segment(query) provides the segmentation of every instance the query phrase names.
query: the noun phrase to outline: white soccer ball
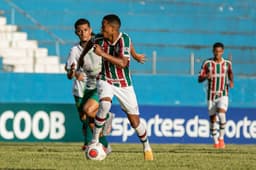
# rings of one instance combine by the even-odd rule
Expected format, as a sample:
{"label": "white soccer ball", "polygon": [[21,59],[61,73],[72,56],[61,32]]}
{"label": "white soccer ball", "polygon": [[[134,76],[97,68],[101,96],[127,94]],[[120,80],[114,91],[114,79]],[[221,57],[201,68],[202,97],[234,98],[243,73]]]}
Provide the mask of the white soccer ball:
{"label": "white soccer ball", "polygon": [[85,152],[85,154],[87,158],[87,159],[92,160],[103,160],[105,159],[107,155],[105,151],[104,146],[100,143],[95,143],[97,144],[93,144],[89,145]]}

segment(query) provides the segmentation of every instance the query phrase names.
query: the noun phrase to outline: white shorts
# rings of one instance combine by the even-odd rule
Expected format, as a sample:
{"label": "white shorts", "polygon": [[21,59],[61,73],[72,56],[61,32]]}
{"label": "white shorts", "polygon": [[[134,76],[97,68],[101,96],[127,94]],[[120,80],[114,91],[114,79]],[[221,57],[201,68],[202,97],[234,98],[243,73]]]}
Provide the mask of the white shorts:
{"label": "white shorts", "polygon": [[99,96],[99,99],[101,99],[105,97],[113,98],[113,96],[116,96],[124,112],[125,112],[128,114],[139,115],[139,112],[137,100],[134,90],[133,86],[126,87],[122,88],[121,87],[117,87],[108,83],[107,82],[102,80],[98,80],[97,83],[97,88]]}
{"label": "white shorts", "polygon": [[216,115],[217,109],[224,109],[226,112],[228,108],[228,98],[227,96],[223,96],[213,101],[209,100],[208,103],[208,111],[210,116],[214,115],[215,113]]}

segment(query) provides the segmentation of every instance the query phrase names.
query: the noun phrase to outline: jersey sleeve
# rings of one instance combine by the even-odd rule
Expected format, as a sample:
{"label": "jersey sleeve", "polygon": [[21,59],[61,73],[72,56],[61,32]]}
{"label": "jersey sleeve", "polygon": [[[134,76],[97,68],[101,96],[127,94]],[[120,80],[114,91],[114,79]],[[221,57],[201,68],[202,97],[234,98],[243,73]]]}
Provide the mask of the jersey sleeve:
{"label": "jersey sleeve", "polygon": [[126,34],[123,34],[120,45],[121,47],[120,46],[121,52],[120,50],[121,56],[126,57],[130,57],[131,45],[131,41],[130,37]]}
{"label": "jersey sleeve", "polygon": [[75,68],[77,67],[77,62],[76,55],[77,57],[77,52],[74,47],[72,48],[71,48],[68,56],[66,62],[65,67],[68,72],[69,68],[70,70],[71,68],[72,63],[74,63],[76,67]]}
{"label": "jersey sleeve", "polygon": [[208,71],[207,63],[208,62],[204,61],[201,67],[201,69],[199,73],[200,78],[201,77],[205,77],[207,75]]}
{"label": "jersey sleeve", "polygon": [[96,44],[100,44],[100,42],[102,42],[104,38],[102,34],[97,34],[93,36],[92,41],[92,42]]}

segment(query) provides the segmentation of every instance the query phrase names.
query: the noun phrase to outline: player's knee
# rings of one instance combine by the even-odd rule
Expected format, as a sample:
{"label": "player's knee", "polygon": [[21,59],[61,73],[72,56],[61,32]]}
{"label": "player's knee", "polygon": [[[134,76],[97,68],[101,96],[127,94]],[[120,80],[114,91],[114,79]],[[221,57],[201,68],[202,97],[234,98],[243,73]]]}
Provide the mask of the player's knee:
{"label": "player's knee", "polygon": [[220,108],[216,111],[219,113],[226,113],[226,110],[221,108]]}
{"label": "player's knee", "polygon": [[96,115],[97,109],[99,109],[92,106],[91,107],[87,107],[83,110],[85,111],[87,116],[90,117],[94,118]]}

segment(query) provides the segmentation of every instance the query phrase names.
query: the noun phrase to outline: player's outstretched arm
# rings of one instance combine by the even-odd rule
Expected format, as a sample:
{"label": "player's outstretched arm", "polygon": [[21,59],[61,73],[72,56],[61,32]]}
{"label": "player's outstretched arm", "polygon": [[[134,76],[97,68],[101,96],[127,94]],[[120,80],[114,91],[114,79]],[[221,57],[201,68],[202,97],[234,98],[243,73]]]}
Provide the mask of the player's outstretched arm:
{"label": "player's outstretched arm", "polygon": [[144,54],[140,54],[136,53],[135,49],[132,43],[131,45],[131,54],[134,59],[138,62],[142,64],[144,64],[146,62],[146,58]]}
{"label": "player's outstretched arm", "polygon": [[107,60],[113,64],[114,64],[121,68],[125,68],[127,66],[128,62],[128,57],[119,57],[121,58],[113,57],[113,56],[108,54],[103,51],[100,45],[96,44],[94,46],[94,51],[97,55],[102,57]]}
{"label": "player's outstretched arm", "polygon": [[229,83],[230,88],[233,88],[234,86],[234,78],[232,70],[231,69],[228,73]]}
{"label": "player's outstretched arm", "polygon": [[198,77],[198,81],[199,83],[203,82],[207,79],[211,79],[211,77],[210,73],[206,73],[208,74],[200,74]]}
{"label": "player's outstretched arm", "polygon": [[82,71],[78,70],[76,71],[74,72],[76,73],[74,73],[77,80],[82,81],[86,80],[85,79],[85,75]]}
{"label": "player's outstretched arm", "polygon": [[72,63],[70,69],[67,69],[67,66],[65,66],[65,70],[67,71],[67,75],[66,73],[68,79],[72,79],[75,75],[75,63]]}
{"label": "player's outstretched arm", "polygon": [[200,83],[206,80],[206,77],[200,75],[199,77],[198,75],[198,82]]}
{"label": "player's outstretched arm", "polygon": [[205,62],[204,61],[201,67],[201,71],[199,72],[198,81],[199,83],[204,82],[207,78],[208,80],[211,79],[211,75],[207,67],[207,63]]}

